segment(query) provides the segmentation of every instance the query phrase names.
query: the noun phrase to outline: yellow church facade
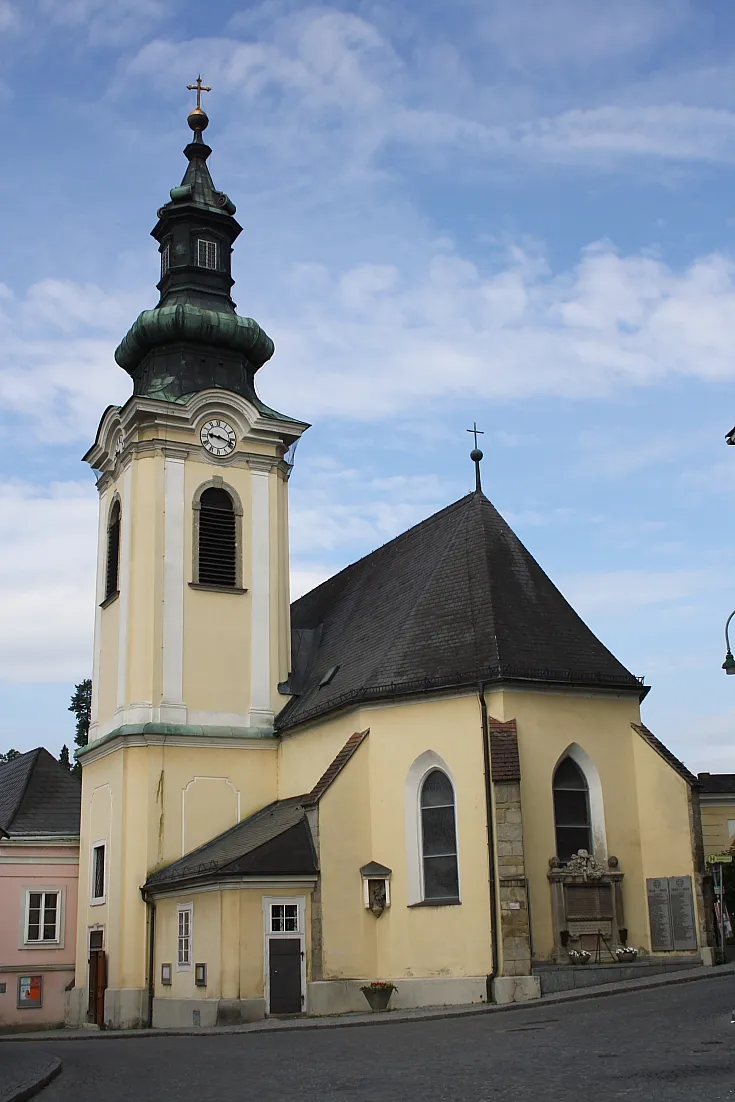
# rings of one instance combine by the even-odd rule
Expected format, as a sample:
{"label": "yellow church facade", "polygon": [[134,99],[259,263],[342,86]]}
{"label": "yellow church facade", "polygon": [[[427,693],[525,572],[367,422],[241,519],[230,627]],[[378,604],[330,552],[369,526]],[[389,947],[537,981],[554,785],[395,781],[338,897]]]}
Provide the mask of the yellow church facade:
{"label": "yellow church facade", "polygon": [[134,382],[127,404],[106,410],[87,460],[97,473],[100,505],[92,709],[89,745],[83,750],[79,920],[69,1023],[94,1022],[111,1028],[231,1023],[277,1014],[327,1014],[367,1009],[361,988],[377,980],[392,983],[394,1008],[538,998],[551,971],[564,976],[586,956],[613,967],[685,966],[708,958],[697,781],[641,723],[640,703],[647,689],[590,633],[479,488],[466,496],[290,604],[288,494],[293,448],[308,426],[261,403],[253,381],[274,347],[255,321],[239,317],[230,298],[232,245],[240,230],[231,199],[215,189],[207,166],[206,115],[199,107],[189,117],[188,169],[152,231],[161,252],[160,302],[140,316],[115,354]]}

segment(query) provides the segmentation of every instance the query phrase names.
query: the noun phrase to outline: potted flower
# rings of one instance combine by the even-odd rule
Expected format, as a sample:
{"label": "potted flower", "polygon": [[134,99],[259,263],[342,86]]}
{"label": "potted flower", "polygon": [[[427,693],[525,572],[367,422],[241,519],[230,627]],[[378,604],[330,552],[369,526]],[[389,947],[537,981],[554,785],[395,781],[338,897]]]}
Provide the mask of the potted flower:
{"label": "potted flower", "polygon": [[616,955],[619,961],[626,962],[635,960],[638,954],[638,950],[632,946],[629,946],[624,944],[616,949]]}
{"label": "potted flower", "polygon": [[570,949],[568,952],[569,959],[572,964],[586,964],[590,959],[590,954],[588,951],[581,949]]}
{"label": "potted flower", "polygon": [[382,1011],[387,1009],[393,991],[397,989],[390,981],[383,981],[377,980],[365,985],[360,988],[373,1011]]}

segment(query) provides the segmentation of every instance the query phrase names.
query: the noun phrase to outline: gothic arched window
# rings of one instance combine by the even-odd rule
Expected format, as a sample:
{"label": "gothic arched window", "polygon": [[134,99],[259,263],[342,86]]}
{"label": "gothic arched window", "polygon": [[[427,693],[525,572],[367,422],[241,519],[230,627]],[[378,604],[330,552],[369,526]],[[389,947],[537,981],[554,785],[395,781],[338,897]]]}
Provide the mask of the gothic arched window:
{"label": "gothic arched window", "polygon": [[553,786],[553,795],[557,857],[565,863],[582,848],[592,854],[592,836],[588,785],[582,770],[572,758],[567,756],[562,759],[554,773]]}
{"label": "gothic arched window", "polygon": [[438,899],[458,899],[459,892],[454,790],[449,777],[439,769],[434,769],[426,777],[421,787],[420,802],[421,828],[421,846],[423,870],[423,896],[425,900]]}
{"label": "gothic arched window", "polygon": [[108,518],[106,571],[104,600],[109,599],[119,591],[119,568],[120,546],[121,512],[120,502],[117,498],[113,503]]}
{"label": "gothic arched window", "polygon": [[224,488],[210,487],[202,492],[198,502],[199,513],[197,551],[197,574],[196,581],[200,584],[231,588],[238,588],[237,520],[233,498]]}

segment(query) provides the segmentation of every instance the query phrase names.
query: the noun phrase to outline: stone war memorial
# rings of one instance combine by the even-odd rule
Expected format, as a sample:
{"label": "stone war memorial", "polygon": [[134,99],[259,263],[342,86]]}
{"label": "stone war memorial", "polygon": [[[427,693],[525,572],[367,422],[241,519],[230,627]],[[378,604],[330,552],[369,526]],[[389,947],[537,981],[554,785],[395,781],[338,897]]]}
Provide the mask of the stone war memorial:
{"label": "stone war memorial", "polygon": [[367,1009],[365,988],[391,986],[391,1007],[523,1001],[547,991],[709,962],[697,781],[641,721],[640,705],[648,690],[591,632],[494,507],[481,486],[481,451],[473,449],[476,488],[290,604],[288,496],[293,447],[309,427],[293,408],[281,413],[260,401],[257,380],[276,350],[269,334],[234,308],[230,259],[241,229],[233,200],[213,183],[199,79],[183,178],[160,209],[152,232],[160,254],[159,302],[134,320],[114,356],[133,386],[126,403],[106,408],[85,459],[98,476],[99,512],[92,712],[89,744],[81,752],[82,798],[76,966],[67,1022],[122,1027],[212,1025],[286,1014],[318,1015]]}

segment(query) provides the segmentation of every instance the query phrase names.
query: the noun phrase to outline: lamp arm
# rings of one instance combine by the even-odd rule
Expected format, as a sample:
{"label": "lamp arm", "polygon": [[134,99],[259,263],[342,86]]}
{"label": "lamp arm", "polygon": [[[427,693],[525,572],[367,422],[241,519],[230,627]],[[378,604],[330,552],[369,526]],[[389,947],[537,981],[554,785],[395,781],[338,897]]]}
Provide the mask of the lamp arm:
{"label": "lamp arm", "polygon": [[733,610],[727,620],[725,626],[725,633],[726,647],[727,653],[731,653],[731,649],[729,639],[729,633],[728,631],[730,623],[735,615],[735,610]]}

